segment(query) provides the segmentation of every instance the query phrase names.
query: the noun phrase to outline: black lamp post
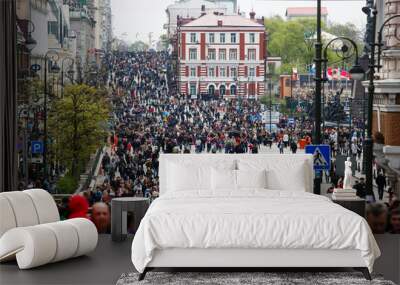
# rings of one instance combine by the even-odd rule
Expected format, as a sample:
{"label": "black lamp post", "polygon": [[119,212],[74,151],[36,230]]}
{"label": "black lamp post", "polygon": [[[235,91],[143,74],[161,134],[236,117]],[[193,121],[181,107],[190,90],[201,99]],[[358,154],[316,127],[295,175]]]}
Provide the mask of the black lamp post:
{"label": "black lamp post", "polygon": [[77,79],[78,83],[81,84],[83,83],[82,68],[82,62],[83,64],[82,57],[79,55],[77,55],[76,58],[75,63],[76,61],[77,74],[78,72]]}
{"label": "black lamp post", "polygon": [[63,98],[64,90],[64,63],[65,61],[69,61],[70,62],[69,66],[69,70],[66,72],[69,73],[74,71],[70,68],[72,67],[74,63],[74,59],[70,57],[66,57],[62,59],[61,70],[61,93]]}
{"label": "black lamp post", "polygon": [[[343,63],[346,59],[349,59],[355,55],[355,61],[353,67],[349,71],[349,72],[354,80],[363,80],[365,72],[364,71],[359,64],[359,55],[357,46],[355,42],[349,38],[345,37],[339,37],[334,39],[333,39],[325,46],[324,51],[324,57],[323,61],[324,63],[323,82],[329,81],[328,80],[326,75],[327,71],[328,53],[328,48],[333,42],[337,41],[341,41],[342,45],[340,49],[335,51],[336,53]],[[339,133],[340,119],[338,114],[337,123],[337,146],[339,151]],[[343,91],[343,87],[340,92],[337,92],[337,97],[338,101],[337,104],[340,108],[340,97]],[[348,42],[351,44],[352,48],[345,43]]]}
{"label": "black lamp post", "polygon": [[[26,48],[31,52],[36,46],[37,45],[37,41],[32,37],[32,34],[35,30],[35,26],[33,22],[29,20],[27,20],[28,24],[28,32],[27,37],[25,43]],[[29,30],[29,24],[31,28]]]}
{"label": "black lamp post", "polygon": [[50,67],[52,72],[57,72],[61,69],[60,68],[57,64],[57,62],[59,58],[59,56],[57,52],[53,50],[49,50],[45,55],[44,74],[44,126],[44,139],[43,144],[44,148],[43,153],[44,177],[45,181],[47,178],[48,173],[47,166],[47,142],[48,138],[47,127],[47,98],[48,94],[47,85],[47,66],[50,60],[51,67]]}
{"label": "black lamp post", "polygon": [[[315,44],[315,57],[314,59],[316,71],[315,72],[315,107],[315,114],[314,133],[313,144],[321,144],[321,93],[322,79],[321,75],[322,71],[322,42],[321,35],[322,31],[321,24],[321,13],[322,15],[321,6],[321,0],[317,0],[317,30],[316,32],[317,36]],[[316,171],[316,175],[314,181],[314,194],[320,194],[321,190],[321,173]]]}
{"label": "black lamp post", "polygon": [[[315,58],[314,60],[316,69],[315,76],[315,116],[314,137],[313,144],[321,144],[321,104],[322,78],[322,61],[323,63],[322,54],[322,40],[321,33],[322,35],[321,19],[322,9],[321,4],[322,0],[317,0],[317,32],[316,30],[317,38],[315,44]],[[320,173],[315,177],[314,184],[314,194],[320,194],[320,188],[321,180]]]}
{"label": "black lamp post", "polygon": [[[379,30],[378,35],[378,44],[375,39],[377,16],[378,12],[375,7],[373,8],[367,7],[363,7],[362,11],[370,17],[372,22],[370,33],[371,33],[369,38],[370,40],[369,44],[370,50],[369,60],[368,93],[367,116],[367,135],[364,142],[364,149],[366,184],[366,193],[373,193],[373,149],[372,128],[373,106],[373,101],[375,89],[374,80],[375,72],[375,68],[380,69],[380,59],[383,45],[382,40],[382,35],[384,27],[394,18],[400,18],[399,14],[393,16],[384,21]],[[378,62],[376,65],[375,58],[375,48],[378,47]]]}
{"label": "black lamp post", "polygon": [[18,122],[21,118],[21,116],[24,112],[26,117],[25,120],[23,128],[23,169],[22,171],[25,183],[25,187],[28,185],[29,181],[29,177],[28,156],[28,125],[30,109],[30,105],[28,103],[27,107],[22,107],[18,113]]}

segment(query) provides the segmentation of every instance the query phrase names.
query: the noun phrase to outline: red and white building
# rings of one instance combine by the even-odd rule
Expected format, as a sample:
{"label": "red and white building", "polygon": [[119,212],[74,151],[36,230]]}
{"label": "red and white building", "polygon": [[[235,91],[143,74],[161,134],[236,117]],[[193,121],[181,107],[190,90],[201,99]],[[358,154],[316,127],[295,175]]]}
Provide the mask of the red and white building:
{"label": "red and white building", "polygon": [[265,87],[264,78],[264,61],[266,49],[264,21],[255,19],[255,13],[251,13],[251,18],[246,18],[240,15],[223,15],[218,14],[204,14],[199,18],[189,21],[182,21],[177,30],[178,36],[178,86],[181,94],[195,97],[206,94],[210,96],[223,96],[229,98],[233,98],[239,95],[244,97],[255,98],[264,94]]}

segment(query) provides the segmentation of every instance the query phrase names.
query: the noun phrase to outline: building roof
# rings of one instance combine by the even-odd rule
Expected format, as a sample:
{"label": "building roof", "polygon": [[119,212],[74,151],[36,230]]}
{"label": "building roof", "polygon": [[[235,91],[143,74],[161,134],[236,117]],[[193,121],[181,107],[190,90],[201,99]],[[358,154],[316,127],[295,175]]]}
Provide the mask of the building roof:
{"label": "building roof", "polygon": [[240,15],[223,15],[207,14],[200,17],[188,23],[183,25],[183,27],[204,27],[202,26],[211,27],[218,27],[218,21],[221,20],[222,22],[222,26],[237,27],[263,27],[262,24],[256,22],[256,20],[252,20],[244,17]]}
{"label": "building roof", "polygon": [[[286,16],[316,16],[317,14],[317,8],[313,7],[288,7],[286,11]],[[323,16],[328,15],[328,11],[326,7],[322,7],[321,12],[321,13]]]}

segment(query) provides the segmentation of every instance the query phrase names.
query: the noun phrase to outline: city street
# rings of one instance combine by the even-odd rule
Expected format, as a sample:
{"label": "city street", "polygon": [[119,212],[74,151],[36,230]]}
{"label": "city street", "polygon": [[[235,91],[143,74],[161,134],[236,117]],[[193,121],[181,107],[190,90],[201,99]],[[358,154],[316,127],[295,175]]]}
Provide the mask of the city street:
{"label": "city street", "polygon": [[393,285],[400,282],[400,63],[400,0],[139,0],[0,0],[0,284],[74,284],[161,285],[202,284],[206,285],[363,284]]}

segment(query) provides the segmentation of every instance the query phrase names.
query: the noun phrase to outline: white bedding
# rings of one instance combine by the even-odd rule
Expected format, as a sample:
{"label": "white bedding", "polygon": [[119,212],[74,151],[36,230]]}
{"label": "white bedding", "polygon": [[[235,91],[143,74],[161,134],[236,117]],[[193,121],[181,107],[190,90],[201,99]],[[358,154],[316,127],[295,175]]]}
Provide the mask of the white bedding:
{"label": "white bedding", "polygon": [[310,193],[295,191],[271,191],[264,189],[247,189],[239,191],[221,191],[208,194],[203,191],[191,191],[167,193],[154,201],[141,222],[132,244],[132,261],[136,269],[141,273],[152,258],[155,249],[175,248],[271,248],[278,249],[282,248],[297,249],[358,249],[371,273],[374,261],[380,255],[380,251],[365,219],[354,213],[332,202],[328,198]]}

